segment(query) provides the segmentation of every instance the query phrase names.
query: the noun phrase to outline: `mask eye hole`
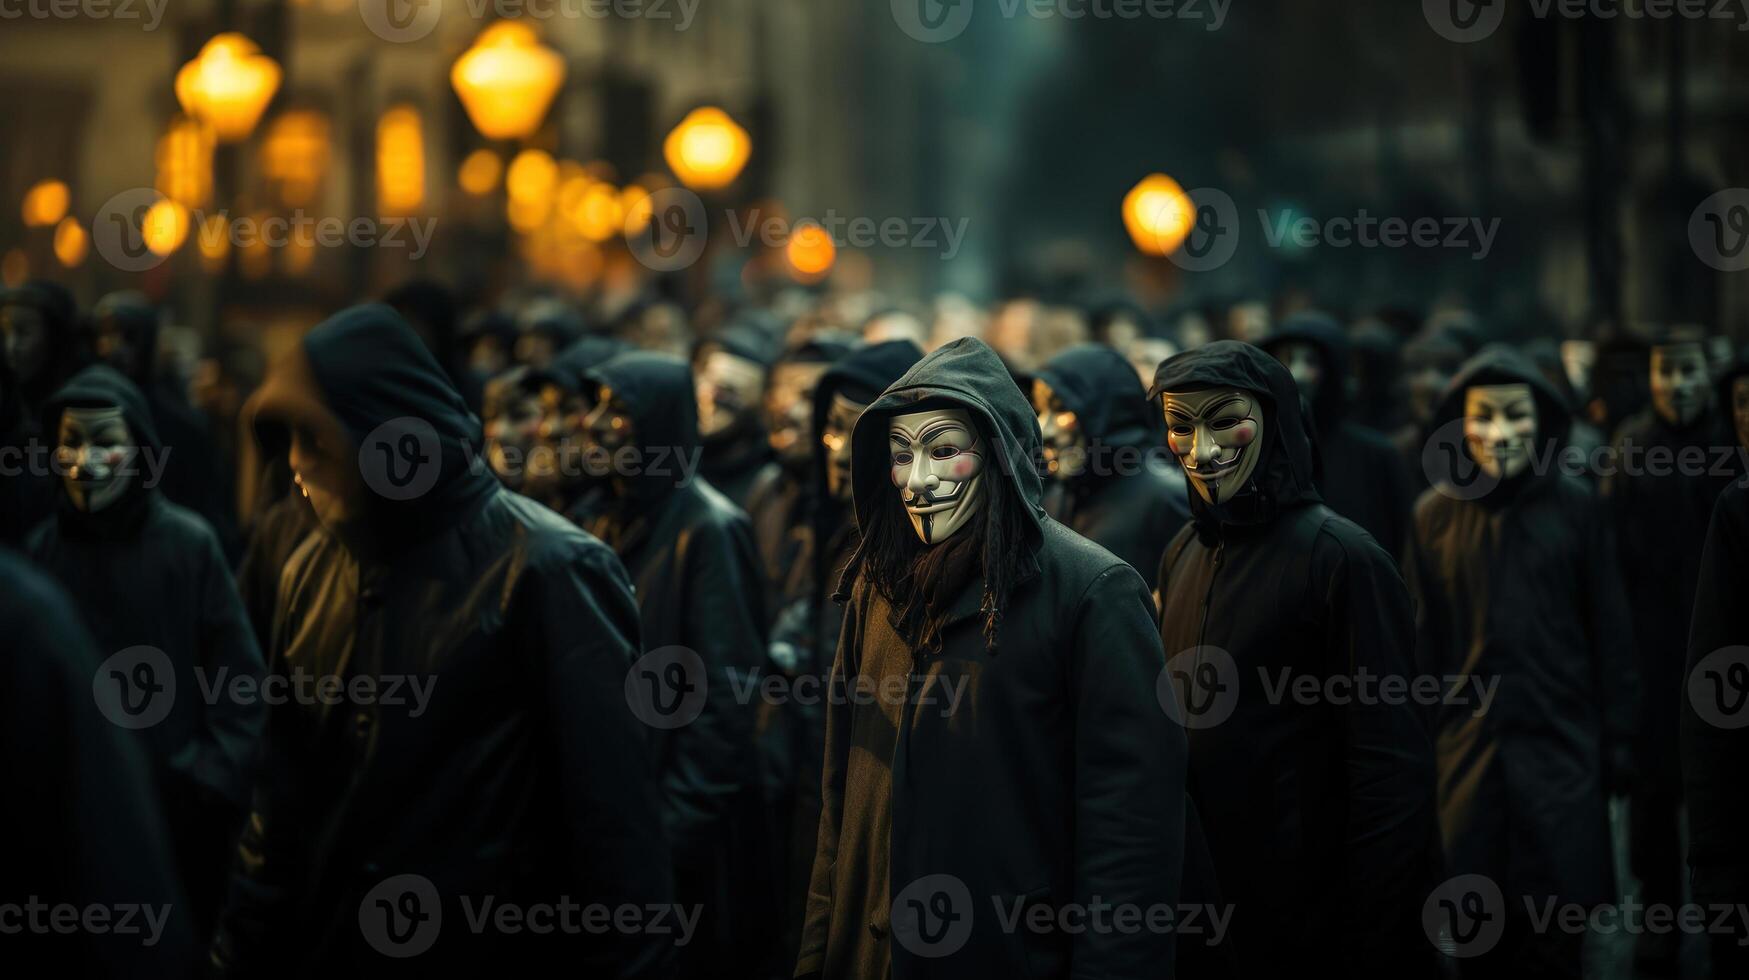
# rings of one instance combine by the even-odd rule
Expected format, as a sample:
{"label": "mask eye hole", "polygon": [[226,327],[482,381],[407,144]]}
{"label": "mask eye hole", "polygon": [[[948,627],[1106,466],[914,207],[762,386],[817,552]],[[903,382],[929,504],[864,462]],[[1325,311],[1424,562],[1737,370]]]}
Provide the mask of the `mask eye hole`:
{"label": "mask eye hole", "polygon": [[899,466],[911,465],[914,456],[909,452],[903,452],[901,453],[895,453],[892,458],[893,464]]}
{"label": "mask eye hole", "polygon": [[1178,436],[1190,436],[1193,432],[1193,426],[1187,423],[1175,423],[1168,429],[1172,434]]}
{"label": "mask eye hole", "polygon": [[931,457],[937,460],[944,460],[952,458],[959,455],[960,451],[957,447],[944,445],[935,447],[931,451]]}
{"label": "mask eye hole", "polygon": [[1210,423],[1210,428],[1219,431],[1224,431],[1232,428],[1245,420],[1241,418],[1224,418],[1215,420]]}

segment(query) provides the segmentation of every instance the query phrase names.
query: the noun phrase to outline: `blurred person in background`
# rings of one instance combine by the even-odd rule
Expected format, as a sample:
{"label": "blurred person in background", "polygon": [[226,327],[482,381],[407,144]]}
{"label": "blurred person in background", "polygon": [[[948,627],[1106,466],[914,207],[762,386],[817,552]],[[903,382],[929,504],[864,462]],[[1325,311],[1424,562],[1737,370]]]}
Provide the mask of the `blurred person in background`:
{"label": "blurred person in background", "polygon": [[673,853],[676,901],[703,909],[697,935],[681,953],[681,977],[756,976],[773,969],[779,924],[770,911],[775,906],[771,836],[753,733],[754,708],[734,695],[756,683],[768,657],[760,565],[747,516],[698,473],[700,450],[693,378],[685,359],[637,350],[621,354],[586,371],[591,411],[586,421],[589,455],[608,498],[588,527],[618,553],[636,590],[645,652],[635,672],[635,690],[649,698],[643,716],[653,724],[649,739],[660,796],[660,821]]}
{"label": "blurred person in background", "polygon": [[60,284],[45,280],[33,280],[0,292],[0,349],[10,366],[26,422],[46,429],[53,423],[43,417],[45,403],[86,360],[81,344],[77,308],[70,292]]}
{"label": "blurred person in background", "polygon": [[[285,696],[271,707],[261,770],[212,961],[220,976],[428,975],[433,960],[391,958],[392,950],[420,934],[392,914],[462,923],[481,901],[667,904],[673,896],[642,726],[624,698],[623,682],[639,650],[637,608],[623,568],[607,548],[551,511],[504,489],[477,461],[481,433],[436,359],[392,308],[371,304],[345,310],[312,329],[275,364],[254,402],[256,430],[273,446],[287,445],[296,482],[321,523],[284,567],[269,656],[272,672],[291,694],[332,677],[335,697]],[[536,936],[445,927],[429,954],[447,970],[521,969],[561,957],[592,977],[661,977],[673,954],[670,936],[624,932]],[[377,905],[368,898],[392,882],[400,885]]]}
{"label": "blurred person in background", "polygon": [[1400,559],[1413,498],[1397,455],[1388,438],[1351,412],[1350,374],[1351,346],[1336,319],[1318,311],[1305,311],[1288,316],[1260,346],[1288,368],[1302,397],[1309,404],[1314,438],[1321,465],[1318,489],[1326,506],[1362,526],[1393,558]]}
{"label": "blurred person in background", "polygon": [[[613,339],[593,336],[577,340],[551,360],[545,369],[529,369],[522,377],[506,409],[511,414],[499,418],[498,436],[509,436],[513,442],[492,442],[492,429],[486,432],[494,469],[519,470],[523,478],[520,492],[544,503],[584,528],[607,504],[607,492],[602,480],[587,464],[585,418],[593,408],[592,385],[586,378],[588,370],[627,349],[623,343]],[[528,396],[535,397],[534,441],[522,447],[522,460],[511,460],[507,451],[528,434]]]}
{"label": "blurred person in background", "polygon": [[1452,377],[1469,356],[1457,341],[1443,335],[1422,333],[1405,345],[1403,353],[1403,369],[1405,376],[1406,420],[1391,436],[1412,492],[1417,495],[1431,485],[1423,459],[1432,418]]}
{"label": "blurred person in background", "polygon": [[773,454],[765,427],[763,405],[769,373],[777,355],[778,327],[768,316],[756,311],[744,311],[706,340],[701,341],[693,353],[692,371],[695,380],[698,427],[703,453],[702,473],[713,487],[739,508],[745,508],[752,489]]}
{"label": "blurred person in background", "polygon": [[894,306],[876,311],[863,320],[860,331],[863,342],[872,345],[897,340],[908,341],[922,348],[931,344],[930,332],[916,316]]}
{"label": "blurred person in background", "polygon": [[1049,516],[1122,558],[1147,580],[1157,574],[1167,544],[1189,519],[1188,488],[1178,465],[1164,458],[1163,429],[1129,363],[1116,350],[1101,344],[1083,344],[1058,353],[1030,378],[1030,396],[1040,427],[1047,484],[1043,500]]}
{"label": "blurred person in background", "polygon": [[1469,361],[1454,378],[1433,420],[1434,427],[1461,425],[1462,440],[1453,437],[1452,479],[1471,466],[1480,472],[1458,482],[1442,481],[1417,501],[1405,570],[1417,608],[1417,658],[1423,675],[1448,678],[1461,696],[1442,699],[1435,716],[1440,816],[1449,875],[1485,875],[1505,892],[1505,921],[1498,945],[1460,961],[1464,977],[1580,977],[1583,932],[1534,928],[1524,910],[1554,903],[1591,912],[1616,900],[1608,800],[1628,791],[1640,697],[1626,596],[1617,569],[1613,529],[1599,495],[1585,479],[1535,465],[1536,458],[1554,459],[1564,443],[1571,406],[1532,362],[1508,348],[1492,346]]}
{"label": "blurred person in background", "polygon": [[[63,474],[55,514],[30,533],[24,550],[67,589],[105,658],[121,658],[93,684],[114,684],[118,709],[141,721],[158,797],[188,901],[188,930],[200,941],[210,934],[234,842],[246,810],[264,712],[260,702],[226,696],[232,683],[257,682],[263,673],[262,656],[215,532],[197,514],[165,499],[156,488],[165,450],[142,392],[108,365],[93,365],[74,376],[45,406],[46,417],[56,420],[56,465]],[[223,692],[215,700],[201,697],[211,688]]]}
{"label": "blurred person in background", "polygon": [[[1636,783],[1630,807],[1631,862],[1643,902],[1673,906],[1681,904],[1682,834],[1680,823],[1682,794],[1678,712],[1683,692],[1683,670],[1701,560],[1714,503],[1734,473],[1720,470],[1714,447],[1735,445],[1713,403],[1714,395],[1700,332],[1682,328],[1663,330],[1651,347],[1647,382],[1652,404],[1624,421],[1614,437],[1614,469],[1603,479],[1619,544],[1622,573],[1631,603],[1634,641],[1640,656],[1641,702]],[[1637,939],[1636,962],[1643,970],[1667,972],[1675,970],[1680,934],[1645,932]]]}
{"label": "blurred person in background", "polygon": [[465,399],[477,410],[483,407],[486,386],[515,366],[514,355],[517,336],[516,323],[512,315],[496,306],[475,311],[463,320],[457,339],[458,355],[457,384]]}
{"label": "blurred person in background", "polygon": [[514,348],[514,360],[519,364],[538,370],[544,369],[558,353],[583,337],[587,325],[580,311],[567,301],[553,297],[540,296],[528,301],[517,317],[517,335]]}
{"label": "blurred person in background", "polygon": [[[1749,754],[1749,704],[1745,668],[1749,661],[1749,527],[1749,482],[1741,477],[1724,488],[1715,502],[1701,556],[1688,644],[1681,715],[1680,744],[1690,837],[1688,858],[1694,902],[1710,908],[1749,906],[1749,844],[1742,830],[1749,825],[1749,789],[1743,778],[1743,761]],[[1737,449],[1749,455],[1749,350],[1722,371],[1717,382],[1718,402],[1728,411]],[[1749,928],[1732,921],[1710,937],[1714,980],[1749,976]]]}
{"label": "blurred person in background", "polygon": [[0,358],[0,546],[21,547],[26,534],[52,512],[57,492],[55,475],[47,457],[52,445],[44,436],[39,425],[26,409],[21,388],[14,380],[9,359]]}
{"label": "blurred person in background", "polygon": [[236,461],[222,456],[205,419],[190,406],[185,389],[164,379],[160,371],[159,343],[161,314],[141,293],[126,291],[106,295],[90,311],[96,356],[129,379],[143,395],[167,454],[160,488],[167,499],[197,512],[217,532],[226,555],[235,560],[241,550],[237,525],[234,476]]}
{"label": "blurred person in background", "polygon": [[1357,423],[1386,436],[1396,432],[1403,422],[1403,407],[1401,342],[1397,335],[1379,319],[1367,319],[1352,328],[1348,334],[1351,351],[1349,364],[1350,414]]}

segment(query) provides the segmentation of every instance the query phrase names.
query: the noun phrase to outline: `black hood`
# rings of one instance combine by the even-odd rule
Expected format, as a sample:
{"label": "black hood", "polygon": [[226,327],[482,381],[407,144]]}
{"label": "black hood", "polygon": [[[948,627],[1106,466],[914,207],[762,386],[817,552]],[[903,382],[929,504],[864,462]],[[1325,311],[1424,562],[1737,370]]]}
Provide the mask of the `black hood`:
{"label": "black hood", "polygon": [[1351,348],[1347,336],[1334,318],[1321,312],[1307,311],[1292,315],[1283,321],[1259,346],[1272,356],[1279,356],[1280,347],[1290,343],[1307,343],[1318,349],[1322,363],[1322,372],[1316,395],[1311,401],[1313,424],[1320,430],[1329,430],[1347,413],[1347,388]]}
{"label": "black hood", "polygon": [[695,391],[689,362],[673,355],[629,350],[585,371],[585,377],[592,386],[591,397],[598,397],[599,388],[607,387],[629,407],[642,460],[646,464],[637,477],[638,487],[632,496],[641,508],[666,497],[682,485],[682,478],[692,471],[679,468],[697,457],[699,444]]}
{"label": "black hood", "polygon": [[838,360],[822,375],[815,388],[813,408],[813,431],[815,435],[813,449],[816,490],[821,499],[826,499],[825,475],[827,463],[826,449],[820,439],[834,396],[840,392],[860,403],[872,403],[924,356],[922,350],[910,340],[892,340],[854,349]]}
{"label": "black hood", "polygon": [[1301,410],[1299,391],[1287,369],[1262,349],[1239,341],[1222,340],[1174,356],[1160,364],[1148,397],[1154,404],[1165,391],[1191,391],[1228,386],[1252,392],[1262,400],[1266,435],[1265,458],[1258,462],[1248,487],[1219,508],[1206,504],[1193,486],[1187,488],[1191,509],[1200,526],[1261,523],[1271,519],[1280,507],[1322,501],[1315,487],[1316,456]]}
{"label": "black hood", "polygon": [[71,294],[63,285],[47,280],[30,280],[19,286],[0,291],[0,307],[16,305],[29,307],[37,311],[44,322],[46,350],[42,368],[35,378],[27,381],[14,379],[21,387],[21,396],[25,405],[34,410],[40,407],[55,390],[68,379],[80,360],[80,345],[77,330],[77,309]]}
{"label": "black hood", "polygon": [[536,390],[542,386],[552,384],[569,393],[583,392],[590,383],[585,376],[589,370],[628,350],[628,345],[616,339],[591,335],[576,341],[559,353],[544,370],[530,370],[520,381],[525,389]]}
{"label": "black hood", "polygon": [[1035,463],[1042,445],[1035,413],[997,353],[982,341],[968,337],[953,341],[928,354],[888,388],[859,418],[852,435],[852,496],[859,527],[868,528],[879,501],[898,499],[889,475],[888,420],[895,415],[916,411],[920,403],[950,403],[970,411],[983,437],[990,440],[993,452],[984,473],[1009,480],[1035,530],[1043,525],[1042,482]]}
{"label": "black hood", "polygon": [[775,320],[753,311],[748,311],[740,314],[721,329],[695,345],[695,356],[701,349],[714,345],[734,355],[753,362],[769,369],[779,356],[778,325]]}
{"label": "black hood", "polygon": [[108,365],[100,364],[83,368],[46,401],[42,424],[49,446],[57,445],[60,415],[66,407],[119,407],[141,453],[135,458],[136,476],[124,490],[122,497],[98,513],[88,513],[73,506],[62,482],[57,481],[57,514],[62,530],[72,536],[116,537],[138,528],[158,487],[149,484],[156,461],[164,459],[164,449],[145,396],[133,382]]}
{"label": "black hood", "polygon": [[151,378],[157,359],[160,324],[157,310],[140,294],[132,290],[108,294],[93,307],[91,318],[94,332],[100,332],[104,324],[110,324],[124,336],[140,367],[140,375],[131,379],[139,383],[147,383]]}
{"label": "black hood", "polygon": [[1160,444],[1163,426],[1162,417],[1150,404],[1133,365],[1113,348],[1100,344],[1082,344],[1060,352],[1035,373],[1034,377],[1047,383],[1075,415],[1092,447],[1151,446]]}
{"label": "black hood", "polygon": [[[284,424],[323,409],[339,424],[358,452],[370,518],[361,525],[389,550],[428,536],[494,493],[499,485],[479,456],[482,439],[480,424],[430,350],[394,309],[380,303],[351,307],[322,322],[303,337],[298,350],[276,367],[254,399],[257,437],[270,452],[284,446]],[[428,490],[408,497],[383,495],[382,481],[370,479],[379,462],[389,467],[388,475],[404,470],[406,456],[392,459],[409,434],[421,444],[435,436],[438,471]],[[375,446],[366,442],[376,432]]]}
{"label": "black hood", "polygon": [[1431,421],[1430,431],[1436,431],[1463,418],[1465,393],[1469,387],[1527,383],[1530,387],[1537,405],[1539,442],[1553,441],[1559,446],[1565,446],[1572,419],[1568,402],[1531,359],[1516,350],[1501,344],[1490,344],[1465,362],[1446,387]]}
{"label": "black hood", "polygon": [[1715,385],[1716,408],[1725,421],[1725,429],[1733,431],[1732,412],[1732,389],[1737,379],[1749,376],[1749,346],[1738,352]]}

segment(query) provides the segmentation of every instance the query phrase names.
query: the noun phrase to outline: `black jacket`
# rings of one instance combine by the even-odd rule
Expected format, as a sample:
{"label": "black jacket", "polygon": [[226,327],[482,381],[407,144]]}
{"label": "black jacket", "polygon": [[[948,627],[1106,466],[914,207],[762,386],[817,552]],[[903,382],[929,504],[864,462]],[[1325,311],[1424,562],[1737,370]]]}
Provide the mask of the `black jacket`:
{"label": "black jacket", "polygon": [[17,548],[22,546],[26,535],[41,521],[52,513],[57,493],[57,481],[49,465],[54,440],[43,436],[40,424],[28,411],[7,359],[0,355],[0,545]]}
{"label": "black jacket", "polygon": [[[1162,663],[1145,583],[1127,564],[1044,515],[1034,457],[1040,447],[1036,418],[995,353],[975,339],[952,342],[924,358],[864,413],[853,434],[853,484],[858,523],[868,532],[872,520],[904,522],[889,475],[887,420],[925,399],[944,399],[969,410],[990,447],[983,479],[1010,481],[1028,530],[1015,544],[1030,571],[1006,602],[991,650],[980,608],[985,583],[975,571],[955,602],[937,654],[916,655],[894,628],[892,603],[861,573],[861,554],[846,573],[848,604],[829,700],[823,810],[797,975],[840,977],[1171,976],[1175,936],[1158,930],[1028,928],[1026,917],[1099,901],[1143,909],[1176,903],[1184,835],[1183,738],[1155,694]],[[1018,913],[1024,918],[1006,930],[1002,918]]]}
{"label": "black jacket", "polygon": [[[684,724],[651,729],[663,821],[681,879],[679,900],[706,902],[706,935],[683,953],[683,972],[696,973],[703,958],[716,958],[715,969],[733,974],[770,953],[766,944],[777,932],[770,910],[770,846],[761,799],[759,759],[753,743],[754,707],[748,692],[766,663],[766,636],[758,564],[746,515],[688,468],[698,464],[695,394],[686,362],[667,355],[631,351],[587,371],[591,384],[608,387],[631,407],[642,469],[590,526],[620,554],[636,590],[647,663],[671,651],[686,650],[689,686],[703,691],[695,716]],[[659,714],[685,692],[670,685],[639,688]]]}
{"label": "black jacket", "polygon": [[[1443,484],[1426,491],[1417,504],[1405,570],[1417,603],[1418,659],[1425,675],[1463,679],[1459,697],[1441,703],[1435,714],[1441,820],[1450,874],[1487,874],[1509,894],[1587,905],[1609,902],[1614,894],[1605,777],[1620,776],[1636,723],[1638,688],[1625,598],[1617,571],[1612,530],[1601,500],[1586,481],[1557,471],[1532,469],[1479,495]],[[1537,399],[1539,435],[1535,456],[1558,451],[1567,429],[1566,403],[1529,362],[1507,349],[1491,348],[1476,356],[1454,378],[1431,424],[1435,430],[1462,419],[1466,389],[1476,385],[1529,384]],[[1497,684],[1491,697],[1478,694],[1471,683]]]}
{"label": "black jacket", "polygon": [[[271,710],[263,767],[216,956],[240,975],[457,971],[513,968],[562,956],[593,976],[641,977],[659,973],[672,953],[671,936],[632,934],[531,936],[468,928],[468,902],[525,905],[567,897],[579,905],[670,902],[668,859],[644,751],[644,730],[622,694],[638,647],[638,615],[623,568],[606,546],[545,508],[502,488],[477,456],[480,428],[439,366],[411,330],[386,306],[346,310],[314,329],[269,379],[258,429],[328,412],[358,447],[360,460],[407,451],[405,435],[418,442],[417,455],[398,457],[414,479],[430,473],[427,492],[398,499],[366,485],[364,536],[349,545],[325,529],[310,535],[291,557],[282,582],[270,661],[275,674],[296,680],[333,675],[342,682],[339,698],[289,698]],[[434,946],[421,955],[389,960],[371,948],[427,935],[372,908],[404,912],[410,900],[424,916],[442,915]],[[389,879],[407,874],[426,879],[440,898],[422,901]],[[365,899],[381,886],[395,889],[381,904]]]}
{"label": "black jacket", "polygon": [[[91,694],[103,660],[71,601],[51,579],[10,550],[0,548],[0,635],[6,636],[6,655],[0,658],[0,768],[14,787],[27,788],[0,810],[0,836],[14,844],[0,879],[0,902],[21,908],[33,900],[47,905],[102,906],[113,911],[115,930],[102,933],[13,930],[0,943],[0,970],[13,977],[53,975],[180,978],[192,975],[196,961],[190,924],[182,913],[169,833],[157,810],[151,763],[142,745],[102,710]],[[155,932],[141,906],[162,923]]]}
{"label": "black jacket", "polygon": [[1076,416],[1090,447],[1086,470],[1069,482],[1050,485],[1045,494],[1046,511],[1054,518],[1125,560],[1145,578],[1155,574],[1168,542],[1189,519],[1188,489],[1180,467],[1164,453],[1161,415],[1148,400],[1132,365],[1111,347],[1090,344],[1073,347],[1058,354],[1037,372]]}
{"label": "black jacket", "polygon": [[1394,560],[1401,557],[1413,495],[1403,468],[1401,454],[1386,435],[1350,415],[1348,385],[1350,343],[1339,325],[1325,314],[1307,312],[1290,317],[1261,345],[1272,354],[1287,342],[1306,342],[1319,348],[1323,373],[1311,406],[1311,414],[1321,465],[1317,483],[1321,498],[1333,510],[1364,528]]}
{"label": "black jacket", "polygon": [[[1623,421],[1614,438],[1618,471],[1605,475],[1602,484],[1614,524],[1623,583],[1629,596],[1634,643],[1639,655],[1642,704],[1639,722],[1637,773],[1640,793],[1669,797],[1681,792],[1681,770],[1678,752],[1678,716],[1688,644],[1688,626],[1695,603],[1701,556],[1714,503],[1735,474],[1734,466],[1722,466],[1715,447],[1735,447],[1735,439],[1720,411],[1709,411],[1685,428],[1674,427],[1649,407]],[[1680,467],[1700,465],[1688,473]]]}
{"label": "black jacket", "polygon": [[1324,506],[1312,484],[1313,454],[1301,419],[1299,394],[1285,368],[1256,347],[1224,340],[1176,356],[1161,364],[1150,397],[1167,391],[1232,385],[1263,397],[1266,454],[1239,495],[1217,508],[1192,495],[1193,522],[1170,545],[1158,579],[1164,649],[1187,714],[1191,794],[1207,833],[1221,900],[1235,906],[1229,938],[1245,977],[1272,977],[1304,972],[1349,977],[1407,978],[1431,975],[1434,950],[1423,933],[1420,910],[1436,879],[1437,849],[1432,748],[1422,714],[1413,705],[1291,694],[1299,683],[1343,694],[1324,685],[1360,677],[1406,677],[1412,670],[1413,625],[1409,599],[1394,562],[1363,529]]}
{"label": "black jacket", "polygon": [[1749,789],[1744,780],[1744,760],[1749,757],[1749,704],[1745,703],[1741,673],[1749,663],[1749,506],[1749,489],[1741,481],[1724,489],[1716,503],[1701,561],[1688,648],[1686,687],[1682,701],[1681,748],[1689,814],[1689,857],[1696,903],[1749,903],[1749,848],[1744,839],[1744,828],[1749,825]]}

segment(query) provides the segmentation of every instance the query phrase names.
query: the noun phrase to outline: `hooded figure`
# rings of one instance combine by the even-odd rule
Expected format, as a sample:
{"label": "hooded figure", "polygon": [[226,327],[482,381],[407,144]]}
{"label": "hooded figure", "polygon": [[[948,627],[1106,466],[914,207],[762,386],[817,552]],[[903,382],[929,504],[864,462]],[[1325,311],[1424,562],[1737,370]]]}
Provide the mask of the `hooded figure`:
{"label": "hooded figure", "polygon": [[629,351],[590,369],[589,457],[593,465],[612,464],[601,477],[609,498],[589,526],[618,552],[637,591],[646,654],[638,669],[651,717],[684,712],[685,724],[654,726],[652,744],[661,801],[660,829],[665,829],[674,855],[677,900],[684,906],[703,905],[699,933],[682,953],[681,976],[750,976],[769,968],[778,925],[773,916],[770,839],[760,785],[760,764],[753,738],[753,707],[735,696],[736,685],[755,683],[765,661],[766,633],[760,571],[747,517],[696,473],[699,457],[692,377],[686,361],[669,355]]}
{"label": "hooded figure", "polygon": [[1261,346],[1288,367],[1302,395],[1310,405],[1316,448],[1322,465],[1317,485],[1323,500],[1331,509],[1363,527],[1394,558],[1400,558],[1413,497],[1401,466],[1401,457],[1382,431],[1389,419],[1356,419],[1350,415],[1349,370],[1351,351],[1347,337],[1335,320],[1323,313],[1303,312],[1287,318]]}
{"label": "hooded figure", "polygon": [[1365,531],[1323,504],[1313,484],[1314,452],[1301,417],[1299,392],[1286,368],[1258,347],[1220,340],[1161,363],[1149,397],[1163,399],[1170,447],[1186,465],[1193,521],[1168,546],[1157,583],[1164,648],[1189,735],[1190,793],[1205,828],[1221,898],[1234,908],[1228,940],[1246,977],[1318,975],[1404,978],[1430,976],[1434,950],[1422,932],[1421,907],[1436,878],[1437,848],[1432,747],[1420,711],[1412,704],[1334,695],[1383,678],[1407,678],[1412,669],[1413,624],[1409,599],[1394,562]]}
{"label": "hooded figure", "polygon": [[77,330],[77,310],[71,295],[65,287],[47,280],[31,280],[15,288],[0,290],[0,352],[9,364],[14,381],[18,386],[26,419],[47,430],[54,422],[43,417],[45,402],[77,369],[81,361],[81,345]]}
{"label": "hooded figure", "polygon": [[235,506],[234,462],[223,457],[210,434],[205,419],[190,406],[185,397],[157,376],[160,321],[158,312],[140,293],[120,292],[103,297],[91,312],[97,355],[140,388],[167,452],[161,488],[165,497],[198,513],[219,535],[228,556],[238,551]]}
{"label": "hooded figure", "polygon": [[105,658],[121,657],[112,673],[124,708],[138,717],[199,935],[204,935],[219,901],[230,851],[246,808],[264,712],[260,703],[242,697],[201,698],[206,688],[259,679],[263,659],[215,533],[196,514],[168,501],[156,490],[163,454],[157,431],[139,389],[113,369],[98,364],[81,371],[47,402],[46,415],[57,425],[56,469],[64,474],[55,515],[38,526],[28,537],[25,551],[69,591]]}
{"label": "hooded figure", "polygon": [[[1743,832],[1749,825],[1749,786],[1742,776],[1749,753],[1749,613],[1749,487],[1749,477],[1741,477],[1723,489],[1714,506],[1700,564],[1688,647],[1681,721],[1682,770],[1689,817],[1689,854],[1694,902],[1707,908],[1749,906],[1749,847]],[[1732,414],[1739,452],[1749,453],[1749,358],[1742,358],[1719,380],[1720,401]],[[1738,923],[1731,930],[1712,936],[1714,977],[1749,976],[1749,938]]]}
{"label": "hooded figure", "polygon": [[1058,928],[1059,916],[1087,916],[1101,905],[1148,910],[1175,904],[1184,849],[1183,736],[1155,694],[1162,665],[1147,586],[1129,565],[1045,515],[1034,458],[1041,448],[1035,416],[995,351],[969,337],[945,345],[920,361],[862,414],[851,437],[854,507],[864,536],[841,581],[845,623],[829,687],[824,799],[797,976],[872,977],[1171,976],[1176,936],[1168,929]]}
{"label": "hooded figure", "polygon": [[[184,978],[196,975],[197,951],[178,887],[177,867],[152,780],[153,766],[143,746],[93,696],[93,681],[105,665],[71,600],[53,580],[12,551],[0,547],[0,635],[6,636],[6,655],[0,658],[0,769],[18,793],[0,812],[0,832],[12,845],[0,885],[0,906],[12,907],[0,956],[9,976],[83,976]],[[31,903],[39,903],[41,924],[52,924],[51,910],[64,906],[115,910],[117,930],[21,929]],[[118,929],[123,914],[131,920],[131,933]]]}
{"label": "hooded figure", "polygon": [[[1678,714],[1701,556],[1714,503],[1735,472],[1721,465],[1716,446],[1734,446],[1728,424],[1712,406],[1713,392],[1701,339],[1671,333],[1653,344],[1647,367],[1651,404],[1623,421],[1614,438],[1614,471],[1604,474],[1602,486],[1610,506],[1620,554],[1619,567],[1629,597],[1634,642],[1639,654],[1642,699],[1635,780],[1630,809],[1630,863],[1649,903],[1680,905],[1682,859],[1680,838],[1681,762],[1678,750]],[[1636,959],[1650,970],[1673,965],[1677,954],[1677,934],[1645,932],[1637,940]]]}
{"label": "hooded figure", "polygon": [[[842,625],[842,605],[830,600],[838,580],[860,541],[850,507],[849,437],[860,414],[924,355],[921,349],[908,339],[864,345],[845,354],[822,375],[813,390],[807,528],[807,546],[796,558],[806,579],[773,621],[772,640],[774,651],[788,643],[793,674],[823,685],[833,662]],[[826,713],[818,701],[795,699],[793,720],[796,796],[787,860],[785,907],[785,950],[792,954],[796,951],[814,857],[821,803],[819,774],[823,763]]]}
{"label": "hooded figure", "polygon": [[1030,394],[1040,421],[1047,471],[1054,478],[1044,496],[1046,510],[1052,517],[1125,560],[1145,578],[1156,573],[1167,544],[1189,518],[1185,481],[1179,466],[1163,457],[1161,422],[1131,364],[1113,348],[1090,344],[1074,346],[1058,354],[1032,377]]}
{"label": "hooded figure", "polygon": [[464,928],[483,903],[649,904],[670,902],[668,863],[644,751],[644,731],[622,693],[638,647],[638,614],[624,570],[605,546],[544,507],[502,488],[478,458],[479,427],[431,354],[391,308],[369,304],[343,311],[310,331],[269,374],[257,405],[257,435],[291,442],[290,464],[324,527],[306,538],[283,570],[269,662],[281,696],[271,710],[260,779],[214,959],[237,975],[365,975],[516,969],[560,955],[592,977],[657,975],[673,952],[663,936],[643,933],[532,936]]}
{"label": "hooded figure", "polygon": [[1509,976],[1514,965],[1534,966],[1536,976],[1579,975],[1582,935],[1559,930],[1533,932],[1523,910],[1550,902],[1592,908],[1615,900],[1607,798],[1625,790],[1637,717],[1638,687],[1624,592],[1617,572],[1613,533],[1601,500],[1586,480],[1536,462],[1560,453],[1569,427],[1568,404],[1530,361],[1507,348],[1490,346],[1457,373],[1433,419],[1436,434],[1462,432],[1463,480],[1438,483],[1418,500],[1405,568],[1417,606],[1418,657],[1423,675],[1455,679],[1435,712],[1439,800],[1448,874],[1485,874],[1505,892],[1508,940],[1462,963],[1467,976]]}
{"label": "hooded figure", "polygon": [[693,357],[699,432],[704,453],[702,471],[707,481],[738,507],[746,507],[751,490],[773,457],[761,411],[766,384],[777,353],[777,327],[761,315],[746,314],[696,346]]}
{"label": "hooded figure", "polygon": [[[507,443],[488,430],[488,445],[493,467],[516,467],[521,473],[520,485],[513,488],[550,506],[580,526],[586,527],[606,502],[606,489],[599,478],[591,474],[586,460],[583,420],[594,406],[588,370],[627,350],[625,343],[611,338],[592,336],[577,340],[564,349],[544,369],[526,370],[512,395],[512,411],[527,412],[527,398],[534,398],[537,415],[535,440],[524,445],[521,460],[512,460],[503,453]],[[499,424],[515,421],[501,418]]]}

